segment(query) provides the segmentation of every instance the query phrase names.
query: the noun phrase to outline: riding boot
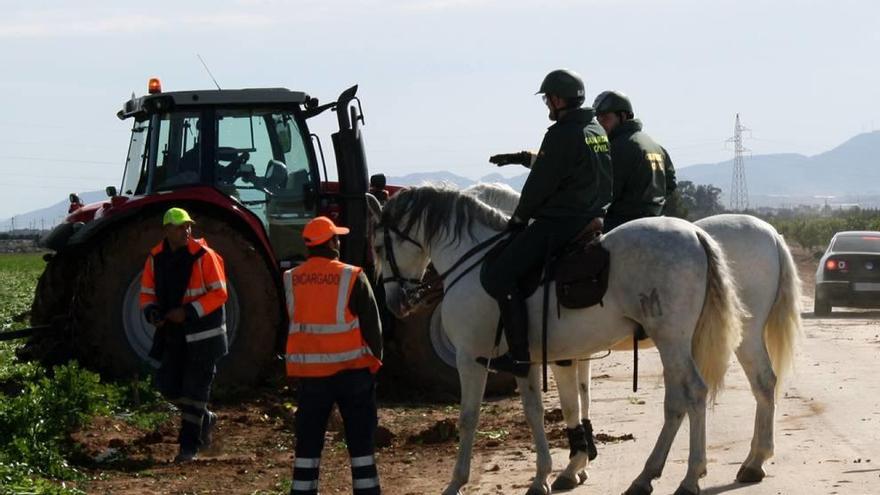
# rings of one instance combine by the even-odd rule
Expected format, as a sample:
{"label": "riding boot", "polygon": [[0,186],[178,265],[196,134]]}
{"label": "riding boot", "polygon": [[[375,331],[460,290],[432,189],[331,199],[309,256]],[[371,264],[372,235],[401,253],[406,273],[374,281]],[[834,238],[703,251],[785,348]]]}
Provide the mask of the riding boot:
{"label": "riding boot", "polygon": [[530,369],[530,358],[528,340],[528,321],[525,300],[515,291],[498,302],[501,312],[501,318],[505,336],[508,343],[509,351],[501,356],[491,359],[483,357],[478,357],[477,362],[487,367],[490,371],[510,373],[518,377],[526,378]]}

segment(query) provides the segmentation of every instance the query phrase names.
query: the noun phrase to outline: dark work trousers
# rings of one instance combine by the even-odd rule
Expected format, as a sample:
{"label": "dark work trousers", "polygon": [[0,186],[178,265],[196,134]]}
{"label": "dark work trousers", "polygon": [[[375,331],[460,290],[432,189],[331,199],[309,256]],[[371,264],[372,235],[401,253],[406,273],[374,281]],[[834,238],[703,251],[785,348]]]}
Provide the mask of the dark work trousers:
{"label": "dark work trousers", "polygon": [[551,253],[557,252],[585,228],[590,222],[592,218],[556,218],[548,219],[538,218],[521,232],[493,259],[487,259],[481,270],[481,282],[489,294],[497,300],[505,298],[509,294],[517,292],[519,280],[538,265],[542,264],[546,257],[549,249]]}
{"label": "dark work trousers", "polygon": [[165,398],[179,407],[181,414],[181,424],[179,436],[180,451],[189,452],[197,451],[202,444],[203,431],[208,427],[208,403],[212,384],[216,371],[216,363],[214,359],[188,355],[186,345],[173,345],[166,349],[162,357],[161,365],[156,375],[156,385]]}
{"label": "dark work trousers", "polygon": [[298,389],[298,406],[295,417],[296,438],[295,447],[295,457],[291,495],[316,495],[318,491],[319,470],[327,423],[333,404],[337,404],[344,423],[345,437],[351,461],[353,491],[354,495],[377,495],[381,493],[374,455],[374,438],[378,420],[375,392],[375,377],[366,369],[342,371],[330,377],[300,379]]}

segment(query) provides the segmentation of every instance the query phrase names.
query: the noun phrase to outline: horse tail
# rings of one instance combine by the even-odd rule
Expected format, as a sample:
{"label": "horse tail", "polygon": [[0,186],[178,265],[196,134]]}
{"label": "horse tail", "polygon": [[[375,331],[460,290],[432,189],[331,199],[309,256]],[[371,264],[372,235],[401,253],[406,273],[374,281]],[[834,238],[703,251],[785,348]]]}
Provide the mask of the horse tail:
{"label": "horse tail", "polygon": [[743,316],[746,312],[737,294],[734,279],[729,269],[726,258],[719,244],[702,230],[697,230],[696,234],[706,254],[708,266],[705,299],[692,341],[692,354],[703,379],[708,388],[709,402],[713,402],[718,392],[723,388],[724,378],[732,354],[740,344],[742,336],[742,324]]}
{"label": "horse tail", "polygon": [[764,339],[774,372],[777,378],[776,391],[780,390],[783,379],[793,368],[795,346],[800,336],[801,326],[801,310],[800,306],[801,292],[801,282],[791,253],[781,235],[777,234],[775,236],[780,264],[780,271],[776,298],[764,327]]}

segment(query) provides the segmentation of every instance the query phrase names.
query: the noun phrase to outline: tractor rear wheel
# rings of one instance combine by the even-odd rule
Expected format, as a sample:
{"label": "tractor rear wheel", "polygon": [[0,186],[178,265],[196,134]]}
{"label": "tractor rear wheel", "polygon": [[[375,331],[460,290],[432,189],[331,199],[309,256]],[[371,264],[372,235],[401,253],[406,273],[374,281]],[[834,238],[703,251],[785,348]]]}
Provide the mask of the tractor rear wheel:
{"label": "tractor rear wheel", "polygon": [[[423,387],[441,395],[458,397],[460,393],[460,384],[456,366],[456,351],[443,330],[441,314],[441,303],[435,305],[396,322],[394,337],[398,344],[406,375],[413,385]],[[489,373],[485,395],[506,395],[515,391],[516,383],[512,375]]]}
{"label": "tractor rear wheel", "polygon": [[[141,275],[149,250],[162,239],[160,218],[151,216],[133,221],[119,227],[96,243],[80,268],[73,299],[73,312],[76,335],[75,344],[78,357],[88,365],[114,376],[129,376],[134,373],[148,372],[158,364],[148,358],[154,328],[144,320],[138,301]],[[283,309],[277,285],[265,261],[248,238],[228,223],[196,212],[195,237],[202,237],[224,258],[229,296],[226,306],[227,330],[231,352],[218,363],[217,386],[248,386],[266,374],[273,362]]]}
{"label": "tractor rear wheel", "polygon": [[[70,304],[73,292],[73,286],[71,282],[76,276],[75,256],[68,254],[57,254],[47,258],[47,264],[38,281],[31,307],[30,322],[32,326],[54,325],[59,318],[63,321],[69,314]],[[66,341],[66,335],[55,332],[42,331],[34,334],[18,352],[19,357],[26,360],[39,360],[49,366],[59,364],[68,359],[70,342]]]}

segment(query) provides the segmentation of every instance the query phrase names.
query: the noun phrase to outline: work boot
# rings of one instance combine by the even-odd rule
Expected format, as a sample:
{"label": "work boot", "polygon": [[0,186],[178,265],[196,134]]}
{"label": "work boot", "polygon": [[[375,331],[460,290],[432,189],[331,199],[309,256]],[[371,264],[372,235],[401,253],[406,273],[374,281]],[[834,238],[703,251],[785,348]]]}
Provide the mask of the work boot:
{"label": "work boot", "polygon": [[181,446],[181,447],[173,462],[176,463],[182,463],[192,461],[196,458],[197,454],[197,449],[193,449],[185,448]]}
{"label": "work boot", "polygon": [[507,372],[521,378],[527,377],[531,367],[528,342],[528,324],[527,311],[524,299],[515,291],[499,301],[503,329],[509,348],[508,352],[496,358],[477,357],[477,362],[485,366],[492,372]]}
{"label": "work boot", "polygon": [[200,440],[201,444],[198,450],[203,450],[209,448],[213,441],[213,432],[215,428],[217,420],[217,416],[214,412],[208,411],[203,420],[200,435]]}

